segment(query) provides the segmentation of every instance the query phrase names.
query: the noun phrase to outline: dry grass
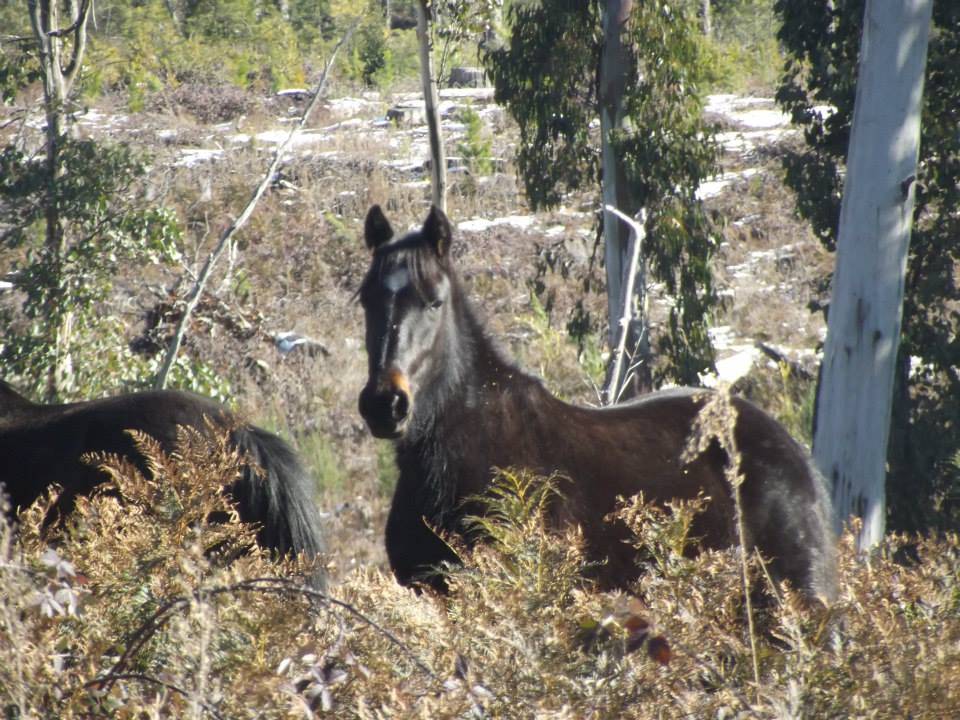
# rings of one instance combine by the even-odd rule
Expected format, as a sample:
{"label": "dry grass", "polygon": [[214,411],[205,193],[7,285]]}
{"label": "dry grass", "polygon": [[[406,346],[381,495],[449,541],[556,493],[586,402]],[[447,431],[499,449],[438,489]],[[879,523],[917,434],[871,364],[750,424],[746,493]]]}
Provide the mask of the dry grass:
{"label": "dry grass", "polygon": [[[206,517],[226,502],[217,488],[236,474],[238,461],[223,442],[189,434],[170,458],[142,439],[154,475],[146,478],[122,462],[107,460],[118,493],[85,500],[67,531],[49,546],[37,536],[42,507],[23,516],[19,538],[5,524],[0,529],[0,701],[7,717],[269,718],[274,717],[500,717],[511,718],[813,717],[944,718],[960,713],[960,541],[891,539],[868,563],[854,555],[848,535],[842,544],[840,598],[829,610],[805,607],[792,593],[760,614],[757,638],[761,681],[754,683],[735,552],[709,552],[692,559],[681,554],[696,503],[660,510],[633,500],[620,513],[651,566],[629,595],[598,592],[582,579],[584,561],[578,534],[546,535],[543,514],[554,490],[548,480],[509,472],[502,473],[482,524],[491,539],[471,550],[459,547],[465,566],[450,572],[452,594],[443,599],[402,589],[386,574],[370,566],[353,569],[323,595],[307,590],[296,578],[307,568],[295,562],[273,564],[257,552],[245,554],[252,531],[236,523],[210,524]],[[895,561],[906,546],[914,560]]]}
{"label": "dry grass", "polygon": [[[240,410],[292,439],[317,475],[328,520],[330,598],[317,598],[290,584],[297,570],[249,554],[226,568],[203,551],[226,530],[205,523],[208,509],[222,500],[209,490],[170,495],[163,489],[190,482],[209,489],[231,472],[230,459],[204,450],[190,466],[156,457],[165,475],[158,485],[118,467],[118,482],[129,488],[123,508],[108,496],[89,501],[53,552],[38,538],[36,510],[24,519],[19,540],[5,526],[0,533],[0,702],[8,717],[310,717],[311,713],[363,717],[890,717],[940,718],[960,715],[960,543],[955,537],[920,541],[892,538],[869,564],[857,559],[846,540],[842,550],[840,597],[829,613],[802,608],[788,593],[783,605],[763,609],[758,616],[759,687],[754,682],[738,560],[732,552],[682,556],[686,507],[667,514],[635,504],[623,511],[652,567],[629,595],[599,593],[582,580],[578,536],[545,536],[525,479],[506,476],[503,488],[516,499],[496,541],[465,552],[466,566],[452,575],[453,595],[443,600],[401,589],[385,571],[382,534],[393,476],[389,447],[371,440],[354,407],[365,378],[362,315],[352,298],[369,261],[360,239],[362,218],[372,202],[384,203],[398,229],[421,221],[428,201],[425,174],[398,171],[379,162],[392,155],[381,137],[344,130],[322,148],[337,155],[293,158],[243,234],[236,255],[211,284],[216,301],[199,310],[186,351],[227,377]],[[588,376],[563,334],[566,314],[581,291],[573,277],[547,273],[545,313],[530,301],[539,248],[564,238],[563,260],[579,273],[590,259],[592,215],[539,213],[540,229],[520,230],[503,226],[458,237],[458,263],[494,334],[563,397],[595,400]],[[712,203],[730,218],[717,272],[738,294],[722,323],[732,323],[740,335],[811,348],[820,331],[803,306],[816,295],[821,256],[770,163],[763,179],[749,180]],[[184,254],[192,268],[246,199],[270,151],[249,142],[227,160],[188,168],[173,165],[180,148],[212,144],[210,128],[189,118],[141,116],[126,125],[153,154],[152,201],[176,207],[188,230]],[[449,212],[455,220],[526,212],[509,169],[490,183],[452,183]],[[131,268],[108,311],[124,313],[136,335],[140,320],[177,283],[175,273]],[[270,335],[292,329],[325,343],[329,355],[280,355]],[[793,261],[762,260],[749,267],[746,281],[725,269],[785,244],[797,247]],[[800,403],[775,377],[754,387],[762,404]],[[494,156],[509,157],[509,126],[495,134]],[[176,122],[176,138],[160,141],[155,130]],[[243,544],[244,530],[230,524],[228,545]],[[254,116],[239,128],[251,133],[267,120]],[[546,238],[541,227],[563,225],[561,236]],[[902,545],[920,560],[899,564]],[[604,298],[593,295],[589,307],[602,312]],[[99,683],[114,668],[114,683]],[[251,332],[236,332],[243,319]]]}

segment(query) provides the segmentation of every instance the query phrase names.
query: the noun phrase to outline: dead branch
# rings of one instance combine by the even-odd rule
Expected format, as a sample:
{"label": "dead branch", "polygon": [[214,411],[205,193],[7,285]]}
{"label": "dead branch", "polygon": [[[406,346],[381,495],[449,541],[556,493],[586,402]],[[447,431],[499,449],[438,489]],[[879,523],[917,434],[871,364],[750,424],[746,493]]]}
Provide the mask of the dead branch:
{"label": "dead branch", "polygon": [[623,293],[623,315],[618,323],[620,327],[617,345],[611,358],[611,365],[607,380],[601,394],[601,402],[605,405],[612,405],[618,400],[623,383],[621,381],[622,370],[630,324],[633,318],[633,298],[636,278],[645,232],[646,210],[641,208],[638,219],[631,218],[612,205],[607,204],[604,208],[624,221],[630,228],[630,258]]}
{"label": "dead branch", "polygon": [[229,246],[233,237],[248,221],[261,198],[273,181],[280,163],[287,148],[293,139],[304,127],[322,95],[331,69],[340,50],[352,35],[358,24],[356,21],[338,42],[325,66],[312,98],[297,123],[277,149],[269,168],[244,209],[234,222],[223,232],[217,245],[207,258],[193,286],[184,303],[184,310],[154,384],[155,389],[162,389],[166,387],[170,371],[177,357],[192,314],[204,291],[214,266]]}
{"label": "dead branch", "polygon": [[231,585],[196,590],[189,595],[183,595],[172,598],[161,606],[130,635],[126,649],[110,670],[104,674],[86,683],[83,687],[110,687],[117,681],[126,678],[125,669],[140,649],[172,618],[175,611],[210,597],[248,592],[302,597],[344,610],[384,637],[404,653],[417,667],[420,671],[439,684],[441,679],[407,645],[394,634],[367,616],[351,604],[332,597],[326,593],[306,586],[291,579],[271,577],[246,579]]}

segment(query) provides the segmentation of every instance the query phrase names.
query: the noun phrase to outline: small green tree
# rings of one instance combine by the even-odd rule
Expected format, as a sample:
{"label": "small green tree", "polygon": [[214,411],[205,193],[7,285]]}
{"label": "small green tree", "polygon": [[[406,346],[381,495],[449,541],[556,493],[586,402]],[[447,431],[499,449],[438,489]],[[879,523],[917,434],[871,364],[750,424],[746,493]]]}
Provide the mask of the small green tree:
{"label": "small green tree", "polygon": [[465,127],[463,137],[457,145],[457,152],[461,157],[470,172],[479,175],[487,175],[491,173],[493,168],[492,155],[492,139],[484,134],[482,119],[477,111],[468,105],[461,113],[461,119]]}
{"label": "small green tree", "polygon": [[[545,0],[537,3],[513,3],[507,10],[508,37],[502,46],[488,46],[482,58],[495,84],[497,101],[507,106],[520,127],[517,164],[529,200],[535,208],[557,206],[568,191],[601,186],[601,155],[605,152],[616,159],[616,169],[604,175],[603,183],[617,182],[616,203],[627,215],[646,207],[648,218],[643,263],[675,299],[665,331],[656,340],[663,362],[656,376],[684,383],[698,383],[698,374],[712,367],[713,353],[706,330],[707,317],[716,300],[708,261],[717,242],[695,193],[700,181],[716,172],[716,150],[711,131],[702,117],[700,53],[695,22],[682,5],[621,2],[619,39],[623,50],[616,58],[604,60],[604,3]],[[592,124],[610,98],[599,69],[605,62],[621,75],[622,96],[617,96],[613,122],[598,134]],[[608,282],[620,286],[619,267],[608,261]],[[626,256],[626,242],[613,253]],[[634,342],[643,343],[642,330]],[[613,328],[620,318],[611,316]]]}
{"label": "small green tree", "polygon": [[[145,168],[126,147],[63,139],[59,151],[62,172],[50,194],[47,164],[8,145],[0,154],[0,199],[13,221],[0,237],[5,248],[18,252],[22,260],[16,271],[16,283],[24,298],[19,313],[9,306],[0,310],[0,323],[5,329],[0,339],[0,358],[6,373],[12,373],[30,385],[35,394],[47,394],[47,378],[63,355],[70,358],[54,397],[96,394],[119,384],[134,384],[149,372],[143,359],[135,358],[125,344],[123,319],[105,309],[117,273],[126,262],[148,267],[175,258],[181,229],[173,214],[162,208],[141,209],[136,185]],[[43,240],[47,203],[53,201],[64,239],[64,253],[55,255]],[[68,316],[70,327],[68,338],[58,349],[56,335]]]}
{"label": "small green tree", "polygon": [[[36,76],[43,82],[45,119],[43,153],[27,154],[18,138],[0,151],[0,202],[7,217],[0,238],[1,244],[18,256],[16,283],[23,295],[22,312],[3,306],[0,352],[5,374],[11,372],[33,386],[34,393],[53,400],[79,392],[89,394],[129,373],[132,359],[122,340],[123,321],[102,308],[122,261],[152,263],[172,254],[180,232],[174,218],[165,210],[135,208],[136,180],[145,170],[126,148],[77,140],[70,135],[70,111],[87,44],[86,27],[90,11],[90,0],[32,0],[26,5],[33,38],[18,38],[18,50],[26,68],[36,61]],[[32,79],[30,74],[6,78],[5,95],[14,95],[19,82]]]}

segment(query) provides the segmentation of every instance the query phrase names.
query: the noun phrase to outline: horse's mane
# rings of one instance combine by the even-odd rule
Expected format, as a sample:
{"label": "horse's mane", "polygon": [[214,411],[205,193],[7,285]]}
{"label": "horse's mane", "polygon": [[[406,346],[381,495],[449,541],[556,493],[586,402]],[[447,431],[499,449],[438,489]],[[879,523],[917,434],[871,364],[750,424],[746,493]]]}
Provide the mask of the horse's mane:
{"label": "horse's mane", "polygon": [[11,384],[0,378],[0,419],[7,418],[25,410],[37,407],[36,404],[18,392]]}

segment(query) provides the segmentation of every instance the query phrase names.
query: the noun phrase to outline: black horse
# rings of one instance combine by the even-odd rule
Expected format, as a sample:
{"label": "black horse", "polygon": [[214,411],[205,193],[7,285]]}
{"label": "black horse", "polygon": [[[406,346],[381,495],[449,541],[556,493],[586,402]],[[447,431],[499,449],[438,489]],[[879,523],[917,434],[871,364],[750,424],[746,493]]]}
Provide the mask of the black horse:
{"label": "black horse", "polygon": [[[54,482],[63,488],[47,519],[51,520],[69,513],[77,496],[86,495],[108,478],[100,469],[82,460],[85,453],[102,452],[126,456],[145,471],[143,460],[126,430],[138,430],[154,438],[166,453],[176,448],[178,426],[186,426],[205,432],[211,427],[229,430],[231,443],[247,457],[242,474],[229,490],[238,507],[241,520],[259,524],[257,543],[280,554],[303,553],[313,556],[323,551],[319,514],[313,496],[313,483],[294,450],[285,441],[263,429],[241,422],[217,402],[186,392],[171,390],[132,393],[99,400],[60,405],[37,405],[17,393],[9,384],[0,379],[0,486],[8,494],[13,515],[32,504]],[[323,586],[322,573],[318,572],[311,579],[312,584]]]}
{"label": "black horse", "polygon": [[[379,207],[375,206],[367,214],[364,236],[373,258],[358,295],[365,312],[369,378],[359,397],[359,410],[375,437],[394,439],[400,474],[386,528],[386,548],[392,568],[400,583],[425,582],[442,591],[445,582],[430,569],[441,562],[458,562],[453,552],[430,528],[461,533],[466,501],[489,487],[492,468],[523,468],[568,479],[560,488],[564,499],[550,512],[553,523],[579,523],[591,558],[602,561],[597,577],[603,587],[624,587],[638,575],[636,552],[627,542],[625,526],[603,520],[616,506],[617,498],[642,494],[656,503],[705,495],[711,499],[691,531],[704,547],[727,547],[737,542],[733,494],[724,474],[728,454],[715,442],[691,463],[681,459],[689,434],[711,392],[690,387],[655,393],[630,403],[601,409],[573,406],[554,398],[540,382],[507,360],[485,333],[451,263],[452,230],[444,213],[433,207],[421,229],[396,237]],[[775,420],[748,401],[734,399],[737,416],[734,438],[741,455],[741,498],[748,541],[767,559],[774,578],[787,580],[810,596],[831,597],[834,591],[835,546],[827,494],[806,453]]]}

